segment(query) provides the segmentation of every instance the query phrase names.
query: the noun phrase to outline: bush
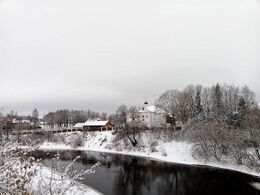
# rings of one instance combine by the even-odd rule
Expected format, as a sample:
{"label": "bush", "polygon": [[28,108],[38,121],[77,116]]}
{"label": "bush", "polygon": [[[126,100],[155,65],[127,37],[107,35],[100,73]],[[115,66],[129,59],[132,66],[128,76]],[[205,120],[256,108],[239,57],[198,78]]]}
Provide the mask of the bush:
{"label": "bush", "polygon": [[82,146],[83,146],[83,144],[84,142],[82,137],[78,136],[73,139],[75,140],[72,140],[71,145],[71,147],[76,148]]}
{"label": "bush", "polygon": [[223,158],[228,159],[232,159],[236,160],[237,164],[242,164],[260,171],[260,157],[258,149],[260,142],[260,130],[242,129],[234,129],[229,127],[223,120],[215,119],[214,120],[198,121],[190,123],[186,126],[184,135],[186,139],[194,143],[193,149],[193,153],[194,157],[201,158],[208,160],[214,158],[219,161],[223,160]]}
{"label": "bush", "polygon": [[160,146],[159,150],[161,154],[161,155],[166,157],[167,156],[167,152],[166,154],[165,148],[161,147]]}
{"label": "bush", "polygon": [[158,141],[152,141],[150,144],[150,151],[153,152],[157,152],[156,146],[157,148],[158,144]]}
{"label": "bush", "polygon": [[118,142],[126,137],[126,135],[125,131],[121,130],[117,131],[117,132],[114,137],[113,139],[113,143]]}
{"label": "bush", "polygon": [[194,147],[193,148],[193,152],[195,156],[202,157],[207,160],[209,160],[213,156],[216,160],[220,161],[223,155],[227,153],[228,153],[229,147],[229,135],[225,132],[228,128],[228,126],[221,120],[212,120],[210,121],[198,121],[189,125],[189,129],[190,133],[186,135],[188,135],[190,140],[195,143]]}
{"label": "bush", "polygon": [[32,180],[34,175],[36,174],[37,168],[34,163],[34,158],[28,155],[29,149],[21,150],[19,147],[18,143],[14,143],[12,140],[4,143],[2,142],[0,146],[0,181],[1,185],[0,190],[0,194],[29,194],[30,184]]}
{"label": "bush", "polygon": [[34,145],[38,145],[43,143],[46,139],[46,134],[42,133],[31,133],[33,134],[23,135],[21,136],[20,140],[22,145],[26,145],[28,144],[33,146]]}
{"label": "bush", "polygon": [[52,140],[50,141],[55,142],[63,142],[64,144],[65,140],[65,136],[62,134],[55,134],[52,136]]}

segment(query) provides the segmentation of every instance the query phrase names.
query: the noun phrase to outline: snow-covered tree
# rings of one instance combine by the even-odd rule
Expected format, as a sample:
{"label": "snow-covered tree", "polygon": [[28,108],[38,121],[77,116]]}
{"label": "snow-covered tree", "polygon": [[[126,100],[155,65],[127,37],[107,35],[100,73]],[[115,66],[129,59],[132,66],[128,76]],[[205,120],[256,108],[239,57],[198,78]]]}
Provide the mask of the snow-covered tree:
{"label": "snow-covered tree", "polygon": [[212,97],[211,95],[212,101],[212,111],[215,116],[218,116],[219,114],[223,114],[224,112],[223,95],[222,90],[220,84],[217,83],[217,85],[212,87]]}
{"label": "snow-covered tree", "polygon": [[167,113],[171,120],[168,120],[171,124],[172,127],[176,127],[176,121],[177,107],[177,97],[180,92],[177,90],[169,90],[165,92],[156,100],[156,106],[162,109]]}
{"label": "snow-covered tree", "polygon": [[126,127],[127,119],[128,109],[126,105],[124,104],[121,105],[117,108],[114,120],[114,123],[121,128],[125,128]]}
{"label": "snow-covered tree", "polygon": [[25,195],[29,194],[31,186],[31,182],[33,177],[36,173],[36,167],[33,163],[35,158],[28,156],[28,149],[20,149],[18,144],[16,144],[15,140],[7,141],[2,141],[0,145],[0,194],[4,194],[8,195],[15,194],[20,194]]}
{"label": "snow-covered tree", "polygon": [[80,155],[73,160],[67,165],[66,166],[62,166],[60,160],[60,153],[58,152],[52,159],[51,165],[50,167],[46,167],[40,166],[37,173],[35,180],[32,184],[37,187],[32,190],[32,194],[49,195],[57,195],[74,194],[72,189],[76,189],[82,192],[79,194],[86,193],[86,188],[78,182],[88,175],[93,174],[94,174],[96,169],[100,164],[100,161],[95,164],[89,169],[77,171],[74,166],[76,162],[80,159]]}

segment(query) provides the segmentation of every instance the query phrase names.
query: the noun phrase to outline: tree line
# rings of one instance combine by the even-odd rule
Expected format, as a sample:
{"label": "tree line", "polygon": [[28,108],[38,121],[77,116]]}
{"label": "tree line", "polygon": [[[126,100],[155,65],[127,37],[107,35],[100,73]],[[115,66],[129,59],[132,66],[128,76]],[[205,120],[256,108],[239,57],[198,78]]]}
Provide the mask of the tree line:
{"label": "tree line", "polygon": [[[210,87],[205,87],[201,85],[188,85],[182,90],[174,89],[168,90],[161,94],[155,102],[155,105],[165,111],[167,115],[167,122],[174,128],[176,127],[176,123],[186,124],[190,119],[203,120],[210,119],[221,116],[223,118],[231,125],[235,128],[242,128],[246,126],[246,120],[251,112],[257,112],[257,104],[255,98],[255,93],[247,86],[240,87],[232,85],[224,84],[221,85],[217,83],[217,84]],[[124,103],[117,108],[116,112],[109,115],[105,112],[101,113],[90,110],[82,111],[84,110],[77,110],[61,109],[54,112],[50,112],[43,116],[43,121],[47,124],[52,127],[56,126],[61,127],[67,127],[70,125],[74,125],[77,123],[92,119],[111,120],[117,127],[122,128],[127,126],[127,115],[131,117],[135,122],[132,126],[137,127],[141,124],[136,119],[138,116],[138,108],[134,106],[127,107]],[[36,126],[39,119],[39,110],[34,109],[31,116],[26,117]],[[18,118],[20,117],[12,112],[6,116],[10,118],[14,117]]]}
{"label": "tree line", "polygon": [[183,122],[181,123],[185,124],[191,119],[199,119],[203,120],[215,118],[220,116],[224,118],[232,125],[236,128],[241,128],[245,127],[245,123],[246,117],[251,111],[257,109],[257,104],[255,98],[255,93],[247,86],[240,87],[232,85],[225,84],[221,85],[217,83],[217,84],[210,87],[204,87],[201,85],[193,86],[195,85],[189,85],[182,90],[173,89],[165,92],[156,100],[156,105],[160,108],[164,109],[168,113],[172,120],[170,120],[172,126],[176,126],[176,121]]}
{"label": "tree line", "polygon": [[217,84],[210,87],[204,87],[200,85],[196,86],[190,85],[181,90],[169,90],[163,93],[156,101],[156,105],[170,114],[172,126],[176,126],[176,121],[182,122],[183,130],[179,135],[184,140],[193,143],[193,155],[198,158],[203,158],[206,160],[214,159],[221,162],[224,159],[235,159],[238,164],[243,164],[258,171],[260,170],[260,154],[259,150],[260,142],[260,111],[255,98],[255,94],[248,86],[238,87],[233,85],[221,84],[223,85]]}
{"label": "tree line", "polygon": [[99,118],[102,120],[107,120],[108,116],[108,114],[104,112],[102,113],[97,112],[89,110],[85,111],[81,110],[72,110],[65,109],[61,110],[58,110],[54,112],[50,112],[43,117],[43,120],[49,125],[52,127],[56,126],[57,125],[59,127],[63,127],[61,126],[67,127],[70,125],[74,125],[77,123],[84,122],[87,120],[91,120]]}

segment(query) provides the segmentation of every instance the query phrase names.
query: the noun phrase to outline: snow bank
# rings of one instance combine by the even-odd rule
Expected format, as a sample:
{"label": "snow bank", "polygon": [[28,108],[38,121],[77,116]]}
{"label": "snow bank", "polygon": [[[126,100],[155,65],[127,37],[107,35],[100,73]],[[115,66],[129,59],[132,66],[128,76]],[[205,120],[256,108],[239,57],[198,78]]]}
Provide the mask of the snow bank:
{"label": "snow bank", "polygon": [[[69,150],[92,151],[103,152],[137,156],[149,158],[162,161],[192,165],[201,165],[217,167],[227,169],[233,170],[253,175],[260,177],[260,173],[250,169],[243,165],[239,165],[235,164],[232,160],[226,161],[226,163],[212,160],[208,161],[204,161],[196,159],[192,156],[192,150],[193,144],[189,143],[183,142],[172,141],[164,143],[161,139],[155,140],[159,143],[156,147],[157,152],[151,152],[148,147],[140,149],[132,148],[128,150],[124,149],[123,146],[118,148],[113,147],[113,140],[115,136],[111,131],[107,131],[103,132],[93,132],[89,133],[85,139],[84,146],[76,148],[72,148],[72,147],[63,143],[54,143],[44,142],[38,149],[45,150]],[[147,138],[144,134],[141,141],[146,145],[148,145]],[[68,132],[65,136],[69,136]]]}
{"label": "snow bank", "polygon": [[32,188],[31,191],[32,194],[38,194],[40,189],[40,194],[47,194],[45,195],[51,194],[50,192],[50,188],[53,194],[75,195],[101,195],[101,193],[94,189],[88,186],[78,183],[68,188],[65,192],[66,193],[61,193],[62,191],[68,187],[70,181],[68,179],[60,177],[59,173],[51,171],[51,169],[43,166],[43,167],[39,168],[31,183]]}

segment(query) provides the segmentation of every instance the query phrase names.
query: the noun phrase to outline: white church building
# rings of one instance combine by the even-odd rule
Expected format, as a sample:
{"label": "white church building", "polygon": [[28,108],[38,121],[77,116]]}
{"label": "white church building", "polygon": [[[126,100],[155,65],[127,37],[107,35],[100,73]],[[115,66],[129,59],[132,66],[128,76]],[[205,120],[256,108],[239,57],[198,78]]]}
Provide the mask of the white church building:
{"label": "white church building", "polygon": [[[159,127],[163,127],[166,126],[166,112],[163,110],[153,105],[148,105],[148,102],[145,102],[143,106],[138,110],[138,119],[142,125],[143,125],[149,128]],[[131,114],[128,114],[127,117],[127,121],[128,123],[132,122]]]}

